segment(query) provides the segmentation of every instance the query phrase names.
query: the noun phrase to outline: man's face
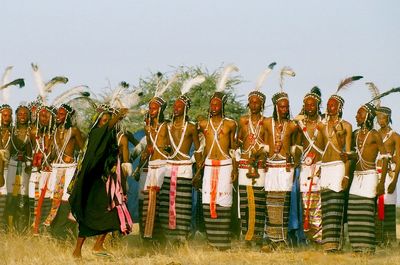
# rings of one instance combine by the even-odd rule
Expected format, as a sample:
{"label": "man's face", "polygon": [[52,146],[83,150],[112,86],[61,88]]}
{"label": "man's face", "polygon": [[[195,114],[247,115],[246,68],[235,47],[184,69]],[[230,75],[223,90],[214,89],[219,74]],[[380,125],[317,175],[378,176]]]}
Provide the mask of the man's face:
{"label": "man's face", "polygon": [[315,116],[317,112],[318,107],[317,100],[311,97],[309,97],[305,99],[304,104],[304,110],[306,115],[309,116]]}
{"label": "man's face", "polygon": [[388,126],[389,122],[389,116],[387,114],[378,112],[377,115],[377,121],[380,127],[383,128],[387,126]]}
{"label": "man's face", "polygon": [[183,115],[184,113],[185,108],[185,104],[180,100],[176,100],[173,107],[174,115],[175,117],[179,117]]}
{"label": "man's face", "polygon": [[334,116],[338,115],[339,111],[339,103],[336,99],[332,98],[331,97],[328,101],[327,106],[327,112],[329,116]]}
{"label": "man's face", "polygon": [[2,126],[6,126],[7,127],[11,124],[12,118],[12,111],[9,109],[5,109],[1,111],[2,119]]}
{"label": "man's face", "polygon": [[262,106],[262,100],[257,96],[254,95],[250,97],[248,101],[248,104],[251,114],[257,114],[261,112]]}
{"label": "man's face", "polygon": [[160,106],[158,104],[153,101],[152,100],[149,104],[149,114],[151,119],[157,118],[158,114],[159,114]]}
{"label": "man's face", "polygon": [[28,109],[21,107],[23,108],[19,108],[17,112],[17,120],[18,124],[24,125],[28,123],[29,119],[29,113]]}
{"label": "man's face", "polygon": [[289,101],[286,99],[282,99],[277,102],[277,110],[279,118],[282,119],[286,118],[289,112]]}
{"label": "man's face", "polygon": [[210,112],[212,116],[216,116],[221,114],[222,112],[222,103],[221,99],[217,98],[213,98],[210,103]]}
{"label": "man's face", "polygon": [[51,113],[46,109],[42,109],[41,111],[40,109],[39,116],[39,121],[40,125],[45,126],[49,126],[49,125],[51,118]]}
{"label": "man's face", "polygon": [[57,124],[60,124],[64,123],[67,115],[67,111],[63,108],[59,108],[57,112],[56,119]]}
{"label": "man's face", "polygon": [[362,107],[360,107],[357,112],[356,117],[357,126],[362,126],[364,123],[367,115],[367,111]]}
{"label": "man's face", "polygon": [[108,113],[104,113],[100,118],[98,123],[98,127],[102,127],[108,123],[109,122],[111,118],[111,114]]}

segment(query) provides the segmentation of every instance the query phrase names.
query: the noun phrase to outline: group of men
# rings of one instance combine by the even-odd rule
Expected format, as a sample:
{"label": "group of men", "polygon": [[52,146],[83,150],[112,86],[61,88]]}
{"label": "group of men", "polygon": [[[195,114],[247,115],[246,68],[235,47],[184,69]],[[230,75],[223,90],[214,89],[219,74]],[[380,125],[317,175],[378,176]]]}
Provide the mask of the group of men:
{"label": "group of men", "polygon": [[[384,244],[396,241],[396,185],[400,168],[397,155],[400,147],[400,136],[391,129],[391,112],[389,108],[368,103],[361,106],[356,115],[358,129],[353,132],[351,124],[341,118],[345,100],[336,93],[329,98],[324,115],[320,112],[321,94],[318,88],[314,88],[303,98],[303,109],[295,119],[291,119],[288,94],[282,91],[272,96],[273,117],[262,116],[267,98],[260,90],[254,90],[248,94],[248,112],[237,122],[225,116],[224,110],[228,96],[222,91],[216,91],[210,99],[208,117],[192,123],[187,116],[192,102],[186,93],[181,95],[174,102],[172,120],[166,120],[163,114],[168,104],[159,94],[149,101],[144,128],[147,146],[141,154],[139,165],[133,173],[129,160],[128,137],[118,125],[127,113],[127,109],[118,109],[105,105],[98,106],[96,117],[85,144],[80,130],[72,125],[73,109],[65,103],[56,109],[36,101],[27,106],[21,105],[15,110],[16,122],[12,125],[12,108],[6,104],[0,107],[1,144],[0,149],[0,216],[6,229],[21,231],[30,230],[36,235],[45,230],[57,237],[65,237],[79,223],[79,232],[74,256],[80,257],[82,246],[87,236],[99,235],[93,250],[104,255],[103,242],[108,232],[118,230],[125,234],[130,232],[132,221],[126,206],[126,177],[133,176],[140,184],[140,231],[145,243],[166,240],[180,244],[187,239],[190,231],[193,187],[201,190],[201,202],[206,234],[209,245],[221,250],[230,249],[234,220],[240,220],[241,238],[247,244],[268,251],[287,246],[289,216],[295,201],[300,199],[302,228],[309,242],[320,243],[325,251],[333,252],[342,250],[345,221],[347,223],[350,242],[353,251],[374,252],[377,241]],[[376,115],[380,127],[378,131],[373,128]],[[302,195],[295,199],[292,194],[297,188]]]}

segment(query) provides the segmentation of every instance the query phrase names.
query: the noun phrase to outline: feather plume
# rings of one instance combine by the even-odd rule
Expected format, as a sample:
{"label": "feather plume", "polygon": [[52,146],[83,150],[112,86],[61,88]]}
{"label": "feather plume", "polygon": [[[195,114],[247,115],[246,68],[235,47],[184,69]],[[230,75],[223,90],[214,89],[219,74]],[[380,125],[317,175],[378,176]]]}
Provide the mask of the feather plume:
{"label": "feather plume", "polygon": [[169,86],[177,80],[179,76],[179,74],[175,73],[177,74],[175,74],[170,78],[165,86],[161,86],[161,84],[157,89],[155,93],[156,98],[157,97],[161,97],[165,91],[169,88]]}
{"label": "feather plume", "polygon": [[296,75],[294,71],[289,67],[285,66],[286,67],[283,67],[280,73],[280,91],[283,92],[283,86],[285,77],[288,76],[294,77]]}
{"label": "feather plume", "polygon": [[0,86],[2,86],[8,82],[8,79],[11,73],[13,66],[8,66],[5,70],[1,80]]}
{"label": "feather plume", "polygon": [[125,107],[129,109],[137,105],[143,95],[143,92],[138,90],[134,90],[134,91],[127,93],[121,98],[120,97],[121,104]]}
{"label": "feather plume", "polygon": [[21,79],[16,79],[13,81],[3,85],[0,88],[0,90],[2,90],[10,86],[16,85],[14,86],[19,86],[19,88],[21,88],[25,86],[25,84],[24,79],[20,78]]}
{"label": "feather plume", "polygon": [[46,83],[44,88],[45,94],[51,93],[54,86],[58,84],[66,84],[68,82],[68,78],[63,76],[56,76]]}
{"label": "feather plume", "polygon": [[350,76],[352,77],[345,78],[345,79],[341,81],[335,94],[336,94],[342,89],[344,89],[351,85],[353,82],[363,78],[363,76]]}
{"label": "feather plume", "polygon": [[382,93],[379,95],[375,97],[370,101],[368,102],[370,103],[374,101],[379,100],[382,98],[387,96],[393,93],[400,92],[400,87],[397,87]]}
{"label": "feather plume", "polygon": [[45,91],[44,89],[45,85],[43,81],[41,73],[37,64],[32,63],[31,66],[33,71],[33,75],[37,86],[39,91],[39,95],[43,98],[45,95]]}
{"label": "feather plume", "polygon": [[[372,98],[378,97],[380,95],[380,91],[379,90],[373,82],[366,82],[366,84],[372,95]],[[381,103],[379,99],[375,101],[374,100],[374,105],[376,106],[380,106],[381,104]]]}
{"label": "feather plume", "polygon": [[233,64],[228,64],[223,70],[218,81],[216,86],[216,90],[217,92],[221,92],[225,90],[226,84],[229,77],[229,74],[234,71],[239,71],[238,67],[237,67]]}
{"label": "feather plume", "polygon": [[263,72],[259,77],[256,84],[255,89],[255,90],[259,91],[264,83],[266,79],[269,75],[273,69],[276,64],[276,62],[274,62],[270,64],[267,69],[266,68]]}
{"label": "feather plume", "polygon": [[88,93],[89,87],[84,85],[80,86],[78,86],[74,87],[63,93],[58,96],[53,100],[52,105],[57,106],[58,106],[71,100],[71,98],[75,97],[90,96],[86,93]]}
{"label": "feather plume", "polygon": [[183,84],[181,90],[181,95],[183,95],[189,92],[191,88],[199,85],[205,81],[205,77],[201,75],[200,75],[196,77],[191,79],[186,80]]}
{"label": "feather plume", "polygon": [[140,154],[144,151],[147,144],[147,140],[145,136],[141,138],[139,142],[133,149],[131,153],[131,156],[132,160],[133,160],[140,156]]}

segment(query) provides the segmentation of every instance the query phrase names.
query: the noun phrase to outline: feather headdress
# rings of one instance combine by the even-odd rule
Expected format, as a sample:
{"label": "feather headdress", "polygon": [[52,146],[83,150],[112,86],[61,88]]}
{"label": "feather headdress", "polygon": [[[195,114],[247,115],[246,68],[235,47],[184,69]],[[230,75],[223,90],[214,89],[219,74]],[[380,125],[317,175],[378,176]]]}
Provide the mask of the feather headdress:
{"label": "feather headdress", "polygon": [[161,97],[165,92],[171,85],[173,83],[177,81],[179,76],[180,75],[176,73],[168,80],[166,85],[162,86],[163,85],[159,84],[155,92],[155,97]]}
{"label": "feather headdress", "polygon": [[[366,82],[366,86],[367,85],[369,90],[370,90],[372,97],[373,98],[378,97],[380,95],[380,91],[379,90],[373,82]],[[382,102],[378,99],[373,102],[376,107],[379,107],[381,103]]]}
{"label": "feather headdress", "polygon": [[24,87],[25,85],[24,79],[21,78],[13,80],[14,81],[9,82],[9,77],[11,73],[11,71],[13,67],[12,66],[8,66],[5,70],[5,71],[2,77],[0,85],[0,89],[2,92],[2,101],[6,103],[8,102],[10,94],[9,90],[5,88],[7,88],[11,86],[17,86],[20,88]]}
{"label": "feather headdress", "polygon": [[379,100],[382,98],[387,96],[393,93],[395,93],[400,92],[400,87],[396,87],[398,88],[393,88],[387,91],[386,91],[375,97],[370,101],[368,102],[370,103],[374,101]]}
{"label": "feather headdress", "polygon": [[56,97],[52,102],[52,105],[57,106],[58,106],[71,100],[74,98],[85,97],[89,97],[90,95],[89,91],[89,87],[85,85],[80,85],[82,86],[77,86],[73,88],[72,88]]}
{"label": "feather headdress", "polygon": [[294,71],[289,67],[285,66],[286,67],[283,67],[280,73],[280,92],[283,92],[283,88],[284,82],[285,77],[289,77],[287,76],[294,77],[296,75]]}
{"label": "feather headdress", "polygon": [[205,81],[205,77],[201,75],[197,76],[198,77],[188,79],[184,82],[181,88],[181,94],[178,98],[178,100],[182,101],[185,105],[187,109],[190,108],[191,104],[191,100],[187,95],[191,88],[197,86],[201,84]]}
{"label": "feather headdress", "polygon": [[350,86],[353,82],[363,78],[363,76],[352,76],[347,78],[346,78],[340,82],[336,91],[330,98],[334,99],[339,102],[340,106],[340,108],[342,108],[344,104],[344,98],[338,95],[339,92],[344,89]]}
{"label": "feather headdress", "polygon": [[239,68],[233,64],[228,64],[223,70],[220,76],[216,85],[216,92],[222,92],[225,90],[230,73],[239,71]]}
{"label": "feather headdress", "polygon": [[259,77],[256,84],[255,89],[256,91],[260,91],[267,77],[269,76],[273,69],[276,64],[276,62],[273,62],[265,69]]}

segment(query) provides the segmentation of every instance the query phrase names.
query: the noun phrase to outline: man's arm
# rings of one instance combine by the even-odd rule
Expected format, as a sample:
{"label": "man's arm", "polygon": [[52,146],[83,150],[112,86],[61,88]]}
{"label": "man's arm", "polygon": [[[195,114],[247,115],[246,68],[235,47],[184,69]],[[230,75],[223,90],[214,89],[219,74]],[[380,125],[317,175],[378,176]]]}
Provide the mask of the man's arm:
{"label": "man's arm", "polygon": [[378,146],[379,151],[382,156],[383,154],[382,163],[382,170],[378,185],[376,189],[377,196],[381,195],[385,193],[385,181],[387,172],[388,162],[388,157],[386,156],[387,152],[383,143],[382,139],[380,135],[377,131],[374,130],[374,134],[373,135]]}
{"label": "man's arm", "polygon": [[232,164],[233,168],[231,178],[231,182],[237,181],[236,180],[238,176],[238,170],[237,163],[235,157],[234,152],[236,148],[236,143],[235,138],[237,131],[237,125],[236,121],[232,121],[230,125],[230,135],[229,133],[230,141],[230,148],[228,149],[232,150],[232,155],[231,153],[232,160]]}
{"label": "man's arm", "polygon": [[[350,153],[350,152],[352,148],[352,139],[353,135],[352,131],[352,127],[350,123],[346,122],[344,127],[346,132],[345,138],[345,142],[344,149],[346,153]],[[342,181],[342,187],[344,190],[348,188],[349,183],[350,167],[350,160],[348,160],[344,162],[345,164],[345,175]]]}
{"label": "man's arm", "polygon": [[81,132],[77,127],[73,127],[72,131],[73,135],[74,136],[76,141],[76,145],[78,146],[79,150],[82,150],[84,146],[84,140],[82,136]]}
{"label": "man's arm", "polygon": [[388,189],[388,193],[391,194],[395,191],[397,183],[400,170],[400,134],[399,136],[396,132],[394,135],[395,147],[393,154],[396,154],[395,157],[392,157],[392,161],[394,162],[396,166],[394,171],[393,174],[393,178],[391,183],[389,184]]}

